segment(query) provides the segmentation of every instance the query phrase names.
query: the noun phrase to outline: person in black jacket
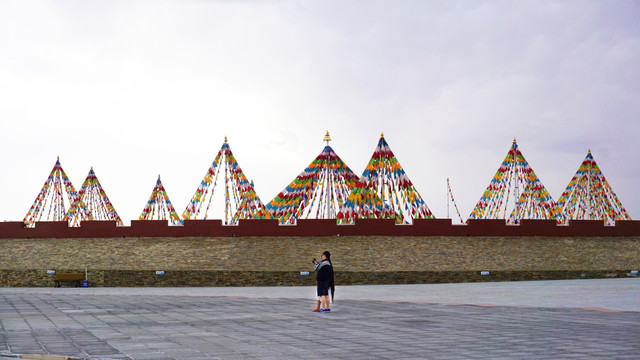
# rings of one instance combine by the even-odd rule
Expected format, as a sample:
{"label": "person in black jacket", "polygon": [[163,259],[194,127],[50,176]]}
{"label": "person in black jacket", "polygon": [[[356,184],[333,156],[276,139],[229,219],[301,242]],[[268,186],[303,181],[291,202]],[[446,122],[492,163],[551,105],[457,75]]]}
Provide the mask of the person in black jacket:
{"label": "person in black jacket", "polygon": [[313,311],[322,312],[330,312],[329,289],[335,286],[334,279],[333,269],[330,258],[331,255],[329,251],[325,251],[322,255],[321,261],[317,263],[315,259],[312,261],[315,265],[317,288],[317,294],[320,300],[320,307]]}

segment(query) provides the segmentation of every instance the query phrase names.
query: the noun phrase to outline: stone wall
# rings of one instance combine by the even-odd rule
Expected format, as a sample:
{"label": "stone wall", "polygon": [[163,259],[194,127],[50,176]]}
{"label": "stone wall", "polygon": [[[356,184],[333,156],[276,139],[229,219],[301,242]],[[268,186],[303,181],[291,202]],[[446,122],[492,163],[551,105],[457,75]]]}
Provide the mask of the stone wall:
{"label": "stone wall", "polygon": [[[321,237],[120,238],[50,239],[0,239],[0,286],[53,286],[53,276],[46,274],[47,270],[62,272],[83,272],[86,265],[91,286],[221,286],[314,285],[311,258],[319,258],[323,250],[331,250],[338,284],[414,283],[610,277],[628,276],[629,272],[640,268],[640,237],[566,237],[492,237],[328,236]],[[490,276],[481,276],[480,271],[490,271]],[[301,271],[312,272],[309,276],[301,275]],[[158,270],[164,271],[164,275],[155,275]]]}

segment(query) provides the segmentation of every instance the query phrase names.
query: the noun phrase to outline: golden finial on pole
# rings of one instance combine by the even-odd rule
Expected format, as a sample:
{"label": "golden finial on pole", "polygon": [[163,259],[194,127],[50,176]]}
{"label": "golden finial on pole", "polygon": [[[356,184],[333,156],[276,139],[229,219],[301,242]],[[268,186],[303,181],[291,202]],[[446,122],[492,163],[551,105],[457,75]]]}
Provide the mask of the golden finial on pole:
{"label": "golden finial on pole", "polygon": [[227,143],[228,139],[227,141],[227,136],[224,137],[224,142]]}
{"label": "golden finial on pole", "polygon": [[591,151],[589,147],[588,152],[588,154],[591,154]]}
{"label": "golden finial on pole", "polygon": [[323,139],[323,141],[325,141],[327,146],[329,146],[329,142],[331,141],[330,135],[328,130],[327,130],[325,135]]}
{"label": "golden finial on pole", "polygon": [[516,144],[516,139],[514,136],[513,143],[514,144]]}
{"label": "golden finial on pole", "polygon": [[158,179],[160,179],[160,174],[158,174]]}
{"label": "golden finial on pole", "polygon": [[384,138],[384,134],[385,133],[381,132],[381,138]]}

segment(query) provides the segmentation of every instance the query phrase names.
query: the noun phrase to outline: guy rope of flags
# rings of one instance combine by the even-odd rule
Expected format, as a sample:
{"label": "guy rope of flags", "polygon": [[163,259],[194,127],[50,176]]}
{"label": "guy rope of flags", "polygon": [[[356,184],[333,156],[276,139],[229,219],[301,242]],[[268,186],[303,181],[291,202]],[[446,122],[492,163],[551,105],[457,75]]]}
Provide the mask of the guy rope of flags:
{"label": "guy rope of flags", "polygon": [[449,218],[449,202],[450,200],[453,204],[461,224],[465,224],[461,216],[459,211],[450,186],[450,182],[448,176],[447,178],[447,218]]}

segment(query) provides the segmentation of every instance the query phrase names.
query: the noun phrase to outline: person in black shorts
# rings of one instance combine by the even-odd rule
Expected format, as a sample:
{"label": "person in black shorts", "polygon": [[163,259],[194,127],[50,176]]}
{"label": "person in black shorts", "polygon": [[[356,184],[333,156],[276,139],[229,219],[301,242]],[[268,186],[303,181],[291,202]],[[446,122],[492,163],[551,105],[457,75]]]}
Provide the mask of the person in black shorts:
{"label": "person in black shorts", "polygon": [[315,266],[317,285],[317,295],[320,300],[320,307],[314,310],[318,312],[330,312],[329,290],[334,284],[333,268],[330,259],[331,255],[329,251],[325,251],[322,255],[321,261],[317,262],[314,258],[313,262]]}

